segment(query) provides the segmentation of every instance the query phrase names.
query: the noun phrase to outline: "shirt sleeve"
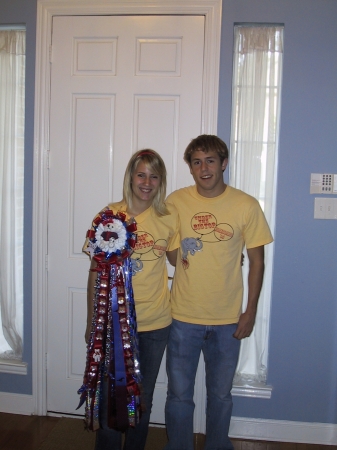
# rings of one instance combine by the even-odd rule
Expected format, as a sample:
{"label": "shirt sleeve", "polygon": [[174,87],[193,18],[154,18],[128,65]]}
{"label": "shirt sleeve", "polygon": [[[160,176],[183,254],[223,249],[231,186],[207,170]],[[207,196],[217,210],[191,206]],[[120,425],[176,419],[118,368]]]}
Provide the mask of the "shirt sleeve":
{"label": "shirt sleeve", "polygon": [[168,244],[167,251],[172,251],[180,247],[180,235],[179,231],[180,227],[180,221],[178,212],[176,208],[173,204],[167,204],[168,208],[170,212],[172,219],[172,227],[173,233],[169,240]]}
{"label": "shirt sleeve", "polygon": [[258,201],[255,198],[249,209],[247,214],[246,221],[244,229],[244,238],[245,244],[247,249],[252,248],[268,244],[273,242],[273,237],[271,233],[270,229],[264,214]]}

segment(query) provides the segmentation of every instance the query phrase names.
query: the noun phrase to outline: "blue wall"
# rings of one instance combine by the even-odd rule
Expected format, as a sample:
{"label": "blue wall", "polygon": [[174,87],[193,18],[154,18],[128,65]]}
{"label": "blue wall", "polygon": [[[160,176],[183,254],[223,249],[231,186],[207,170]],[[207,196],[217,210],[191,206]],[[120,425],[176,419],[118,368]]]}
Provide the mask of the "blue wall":
{"label": "blue wall", "polygon": [[[309,194],[310,173],[337,173],[337,33],[336,28],[337,0],[243,0],[223,0],[223,12],[218,135],[229,143],[230,131],[232,67],[233,29],[234,23],[251,22],[283,23],[285,27],[285,44],[277,206],[268,383],[273,386],[271,400],[234,398],[234,416],[300,421],[336,423],[337,347],[337,221],[313,220],[314,196]],[[31,270],[33,133],[36,0],[0,0],[0,23],[27,23],[26,141],[25,156],[26,171],[25,202],[25,305],[24,360],[29,363],[29,376],[0,375],[0,391],[30,394],[32,390],[31,369],[31,319],[32,313]]]}
{"label": "blue wall", "polygon": [[237,416],[298,421],[336,423],[337,347],[337,281],[337,222],[332,220],[313,220],[314,196],[309,194],[310,173],[337,173],[337,33],[336,28],[337,4],[334,0],[224,0],[223,7],[220,87],[218,134],[229,143],[230,131],[233,31],[234,23],[251,22],[284,23],[285,29],[283,85],[278,175],[278,186],[275,243],[268,381],[273,387],[271,400],[235,398],[233,415]]}
{"label": "blue wall", "polygon": [[3,392],[13,392],[23,394],[32,394],[32,273],[31,269],[32,263],[32,229],[33,185],[33,165],[34,119],[35,68],[36,26],[36,0],[0,0],[0,25],[17,24],[25,24],[26,28],[26,86],[25,93],[26,99],[25,122],[25,195],[24,205],[25,209],[24,222],[24,338],[23,360],[28,363],[28,376],[5,374],[0,374],[0,390]]}

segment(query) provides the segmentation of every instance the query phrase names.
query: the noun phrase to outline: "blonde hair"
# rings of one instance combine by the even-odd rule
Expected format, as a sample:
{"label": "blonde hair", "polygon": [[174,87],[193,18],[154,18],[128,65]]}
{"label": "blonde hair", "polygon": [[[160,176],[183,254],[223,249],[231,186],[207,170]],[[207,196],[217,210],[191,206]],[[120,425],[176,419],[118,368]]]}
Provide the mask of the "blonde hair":
{"label": "blonde hair", "polygon": [[160,179],[159,189],[155,197],[154,197],[152,205],[157,215],[160,216],[168,215],[169,213],[165,203],[166,193],[167,175],[164,161],[158,153],[151,149],[144,149],[136,152],[131,158],[127,166],[124,177],[123,190],[123,199],[129,208],[132,208],[132,199],[133,195],[132,186],[132,177],[137,168],[139,163],[143,162],[149,170],[153,171]]}

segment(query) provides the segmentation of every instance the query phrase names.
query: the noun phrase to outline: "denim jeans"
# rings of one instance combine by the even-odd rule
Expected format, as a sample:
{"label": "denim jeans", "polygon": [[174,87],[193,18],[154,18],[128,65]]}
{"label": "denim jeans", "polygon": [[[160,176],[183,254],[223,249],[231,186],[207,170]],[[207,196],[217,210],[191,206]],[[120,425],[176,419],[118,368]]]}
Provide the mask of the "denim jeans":
{"label": "denim jeans", "polygon": [[193,417],[195,405],[193,401],[195,378],[201,350],[203,353],[205,362],[207,397],[206,422],[206,438],[204,450],[233,450],[233,446],[228,436],[232,407],[231,389],[239,354],[240,342],[232,336],[238,324],[209,326],[192,324],[173,320],[167,350],[168,392],[165,410],[167,431],[169,442],[165,449],[174,450],[193,450]]}
{"label": "denim jeans", "polygon": [[[145,403],[146,411],[143,411],[139,424],[135,428],[131,427],[126,431],[124,446],[124,450],[144,450],[148,431],[149,422],[152,406],[152,402],[155,385],[163,355],[167,342],[170,330],[170,326],[165,328],[151,331],[141,332],[138,333],[139,339],[139,354],[140,368],[142,376],[142,403]],[[105,382],[103,388],[102,404],[101,413],[100,417],[101,427],[96,433],[96,437],[95,450],[120,450],[122,446],[122,433],[107,427],[106,408],[107,396]]]}

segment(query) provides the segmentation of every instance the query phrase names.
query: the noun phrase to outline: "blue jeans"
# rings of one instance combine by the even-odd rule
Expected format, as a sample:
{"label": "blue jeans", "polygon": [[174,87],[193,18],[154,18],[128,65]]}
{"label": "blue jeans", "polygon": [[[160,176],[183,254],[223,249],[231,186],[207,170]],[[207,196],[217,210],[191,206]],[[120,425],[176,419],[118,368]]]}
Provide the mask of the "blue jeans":
{"label": "blue jeans", "polygon": [[206,419],[206,438],[204,450],[233,450],[233,446],[228,436],[230,422],[232,410],[232,399],[231,395],[232,383],[237,364],[240,346],[240,342],[232,336],[237,328],[237,324],[211,326],[191,324],[173,320],[167,350],[168,392],[165,410],[167,431],[169,442],[165,449],[174,450],[193,450],[193,417],[195,405],[193,401],[195,378],[201,350],[204,356],[206,373],[207,400]]}
{"label": "blue jeans", "polygon": [[[153,394],[164,351],[166,346],[170,330],[170,326],[165,328],[156,330],[138,333],[139,341],[139,354],[140,368],[142,376],[142,403],[145,403],[146,411],[143,411],[139,424],[135,428],[131,427],[127,430],[125,438],[124,450],[143,450],[145,447],[152,405]],[[122,446],[122,432],[107,427],[106,407],[107,393],[103,391],[101,414],[100,418],[101,428],[96,433],[96,437],[95,450],[120,450]],[[106,387],[106,383],[104,383],[103,389]]]}

